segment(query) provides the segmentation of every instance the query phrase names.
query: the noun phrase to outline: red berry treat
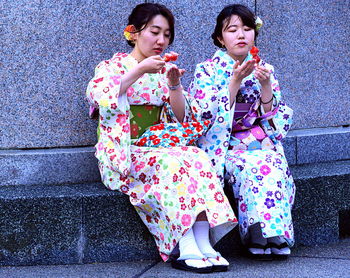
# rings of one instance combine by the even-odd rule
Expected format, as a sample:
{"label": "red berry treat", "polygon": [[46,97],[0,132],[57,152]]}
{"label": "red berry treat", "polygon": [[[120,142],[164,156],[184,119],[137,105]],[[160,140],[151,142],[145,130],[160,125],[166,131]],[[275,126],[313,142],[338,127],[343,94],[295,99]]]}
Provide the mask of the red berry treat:
{"label": "red berry treat", "polygon": [[178,56],[178,54],[174,52],[170,52],[172,53],[166,53],[164,56],[164,60],[165,62],[176,61]]}
{"label": "red berry treat", "polygon": [[259,49],[255,46],[253,46],[251,50],[250,51],[250,52],[253,57],[253,59],[257,62],[255,63],[259,63],[261,59],[260,58],[258,55],[259,51]]}

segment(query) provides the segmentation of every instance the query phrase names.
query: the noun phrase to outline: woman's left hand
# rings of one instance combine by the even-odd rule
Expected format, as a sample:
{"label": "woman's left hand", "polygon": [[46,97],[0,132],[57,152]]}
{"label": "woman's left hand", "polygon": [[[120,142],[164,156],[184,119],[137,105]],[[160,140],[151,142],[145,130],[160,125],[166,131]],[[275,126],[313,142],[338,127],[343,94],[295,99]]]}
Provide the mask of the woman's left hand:
{"label": "woman's left hand", "polygon": [[262,86],[270,86],[270,74],[271,74],[269,70],[263,66],[259,65],[257,65],[255,69],[254,75],[259,81]]}
{"label": "woman's left hand", "polygon": [[180,69],[175,65],[173,65],[167,72],[166,77],[167,75],[168,81],[168,85],[171,86],[175,86],[179,84],[180,83],[180,79],[183,75],[185,72],[185,70],[184,69]]}

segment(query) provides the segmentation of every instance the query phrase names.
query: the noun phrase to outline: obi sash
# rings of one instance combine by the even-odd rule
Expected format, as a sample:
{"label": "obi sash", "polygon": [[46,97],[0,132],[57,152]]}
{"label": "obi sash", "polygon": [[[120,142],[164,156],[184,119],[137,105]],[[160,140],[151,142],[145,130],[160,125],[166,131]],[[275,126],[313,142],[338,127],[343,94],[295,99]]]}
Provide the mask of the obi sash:
{"label": "obi sash", "polygon": [[140,137],[148,127],[159,123],[160,119],[160,115],[162,107],[161,106],[149,105],[130,105],[130,129],[131,139],[136,139]]}

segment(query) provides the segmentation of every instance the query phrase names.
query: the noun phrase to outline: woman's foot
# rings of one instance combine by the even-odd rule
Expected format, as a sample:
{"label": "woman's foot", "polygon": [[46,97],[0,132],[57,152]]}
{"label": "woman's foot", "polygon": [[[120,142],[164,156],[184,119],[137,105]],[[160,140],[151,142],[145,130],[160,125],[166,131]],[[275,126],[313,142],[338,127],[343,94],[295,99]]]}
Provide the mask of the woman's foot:
{"label": "woman's foot", "polygon": [[274,258],[281,259],[287,259],[288,257],[291,253],[291,251],[288,245],[283,237],[273,237],[268,239],[268,245],[271,249],[271,253],[273,254]]}
{"label": "woman's foot", "polygon": [[271,250],[268,245],[267,239],[263,237],[261,229],[259,223],[252,225],[249,230],[250,232],[250,242],[247,247],[249,256],[255,259],[264,260],[270,260],[271,258]]}
{"label": "woman's foot", "polygon": [[189,229],[187,233],[180,239],[179,244],[180,257],[176,259],[172,260],[171,264],[173,268],[188,271],[199,273],[207,273],[212,272],[212,265],[205,257],[201,252],[198,247],[194,235],[193,230]]}
{"label": "woman's foot", "polygon": [[226,259],[222,257],[220,253],[215,251],[211,245],[209,239],[209,225],[208,221],[196,221],[193,226],[193,230],[196,242],[198,247],[201,252],[207,259],[212,265],[213,271],[218,272],[227,271],[228,269],[229,263]]}

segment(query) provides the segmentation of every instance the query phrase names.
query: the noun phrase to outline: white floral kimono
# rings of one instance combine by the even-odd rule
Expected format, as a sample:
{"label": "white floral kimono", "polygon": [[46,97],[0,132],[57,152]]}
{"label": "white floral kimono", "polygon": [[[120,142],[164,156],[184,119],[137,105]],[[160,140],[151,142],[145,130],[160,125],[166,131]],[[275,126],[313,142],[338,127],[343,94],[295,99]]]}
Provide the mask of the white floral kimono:
{"label": "white floral kimono", "polygon": [[[283,236],[291,246],[294,242],[294,236],[291,212],[295,194],[295,186],[286,160],[281,142],[290,128],[292,119],[292,110],[282,102],[280,89],[272,66],[262,61],[263,65],[272,71],[271,78],[274,99],[272,111],[265,113],[260,102],[261,86],[258,80],[254,77],[253,73],[243,80],[234,104],[230,109],[230,104],[228,87],[233,71],[234,60],[224,51],[218,50],[211,60],[198,64],[189,91],[191,95],[196,101],[193,106],[199,105],[202,120],[211,120],[211,127],[204,137],[199,138],[198,146],[208,154],[221,179],[226,181],[232,188],[237,203],[239,215],[239,226],[242,239],[244,243],[249,237],[248,227],[256,223],[260,223],[264,237]],[[239,102],[250,107],[241,118],[234,117]],[[252,59],[250,53],[246,59]]]}
{"label": "white floral kimono", "polygon": [[[211,239],[214,244],[236,225],[237,221],[227,199],[224,194],[219,180],[206,153],[195,146],[190,146],[188,139],[193,134],[203,132],[203,127],[197,123],[192,123],[193,116],[187,104],[186,110],[185,123],[181,124],[177,122],[169,104],[169,94],[165,73],[145,74],[130,87],[125,94],[119,95],[121,76],[137,65],[137,61],[129,54],[117,53],[109,60],[101,62],[96,68],[94,77],[90,82],[87,89],[87,97],[90,104],[99,109],[99,139],[96,145],[96,156],[99,161],[99,167],[103,183],[110,189],[120,191],[128,195],[132,204],[154,237],[158,249],[162,258],[166,261],[179,240],[194,223],[199,213],[205,211],[210,225]],[[130,105],[149,105],[162,106],[163,110],[159,124],[147,130],[136,146],[131,138],[132,131],[130,124],[130,118],[143,115],[131,115]]]}

